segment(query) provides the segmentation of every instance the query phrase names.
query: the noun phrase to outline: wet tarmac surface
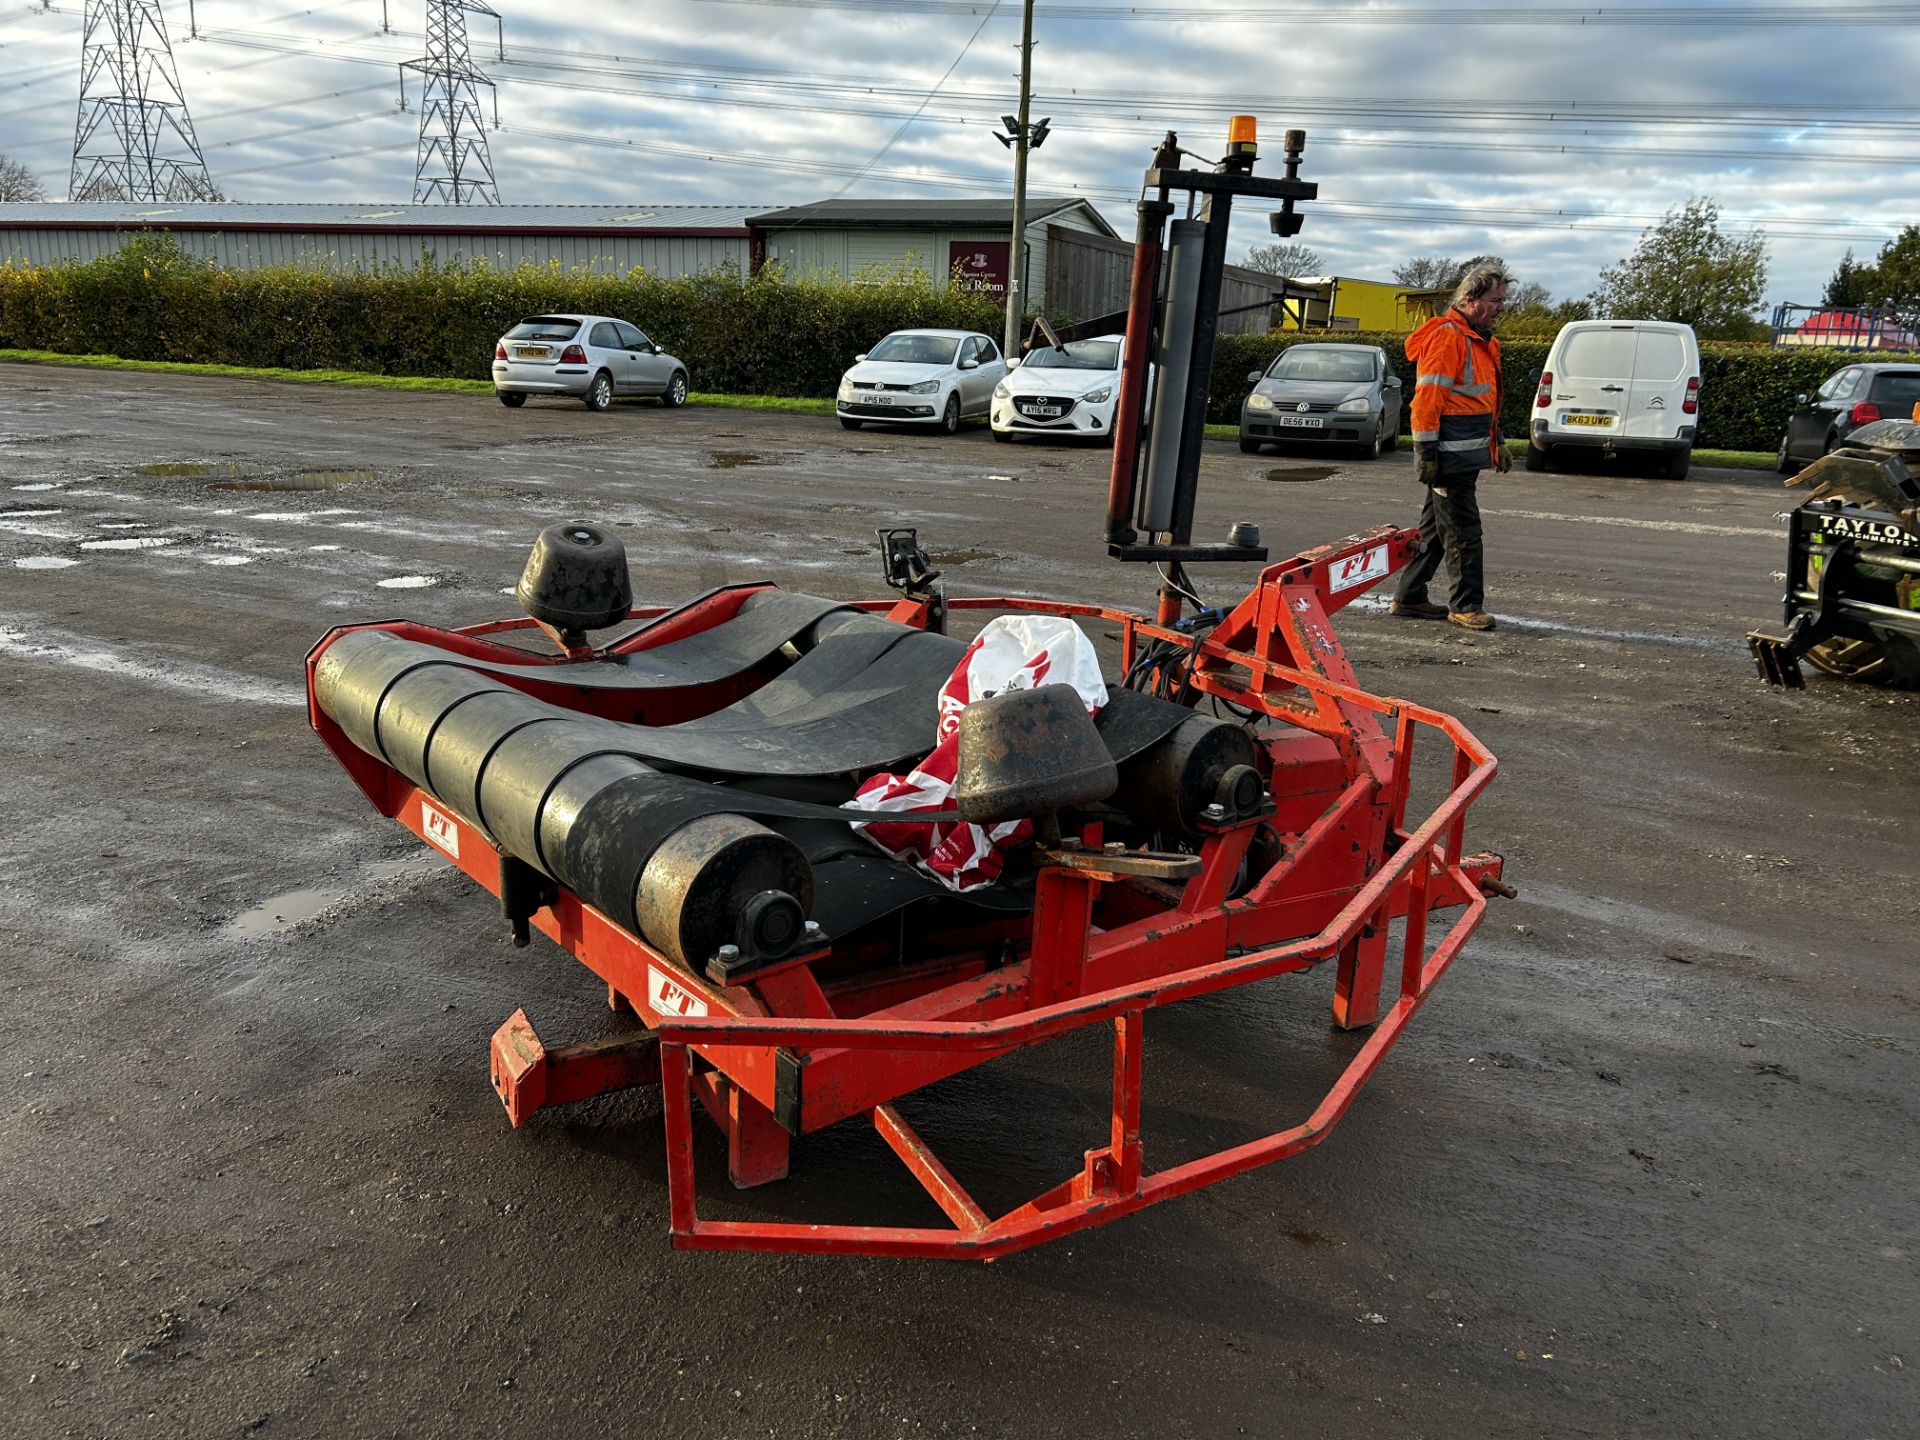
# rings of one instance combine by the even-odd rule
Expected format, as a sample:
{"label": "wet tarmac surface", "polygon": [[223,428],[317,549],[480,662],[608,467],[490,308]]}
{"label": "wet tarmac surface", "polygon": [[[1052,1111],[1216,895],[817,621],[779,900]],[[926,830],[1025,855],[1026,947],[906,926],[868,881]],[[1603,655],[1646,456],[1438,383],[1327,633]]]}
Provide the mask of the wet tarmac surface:
{"label": "wet tarmac surface", "polygon": [[[536,530],[578,516],[619,527],[642,604],[757,578],[836,597],[880,592],[875,526],[916,524],[957,594],[1036,594],[1146,606],[1152,575],[1103,556],[1104,451],[837,428],[827,419],[649,406],[582,407],[0,365],[0,833],[8,1069],[0,1117],[0,1435],[703,1436],[1899,1436],[1913,1433],[1920,1346],[1918,1171],[1920,699],[1821,681],[1790,694],[1757,683],[1741,637],[1775,615],[1784,500],[1774,476],[1698,470],[1689,481],[1523,473],[1483,479],[1493,634],[1388,618],[1375,596],[1337,620],[1363,684],[1459,715],[1502,760],[1468,841],[1504,853],[1520,899],[1501,902],[1328,1142],[1292,1160],[990,1267],[677,1253],[668,1248],[659,1108],[634,1093],[508,1125],[486,1077],[487,1037],[519,1005],[551,1041],[592,1038],[611,1024],[593,977],[544,940],[516,952],[490,899],[370,810],[305,724],[301,657],[330,625],[400,615],[442,625],[500,618]],[[1158,1011],[1148,1027],[1146,1145],[1154,1166],[1252,1137],[1306,1112],[1356,1044],[1327,1026],[1331,976],[1318,972]],[[902,1107],[991,1211],[1058,1181],[1104,1136],[1107,1047],[1082,1035],[959,1076]],[[1207,447],[1199,529],[1253,519],[1276,554],[1417,514],[1407,454],[1277,486],[1289,458]],[[931,1208],[869,1130],[807,1137],[786,1184],[734,1194],[702,1121],[703,1203],[712,1214],[920,1223]],[[1251,575],[1229,566],[1195,575],[1208,599],[1233,599]]]}

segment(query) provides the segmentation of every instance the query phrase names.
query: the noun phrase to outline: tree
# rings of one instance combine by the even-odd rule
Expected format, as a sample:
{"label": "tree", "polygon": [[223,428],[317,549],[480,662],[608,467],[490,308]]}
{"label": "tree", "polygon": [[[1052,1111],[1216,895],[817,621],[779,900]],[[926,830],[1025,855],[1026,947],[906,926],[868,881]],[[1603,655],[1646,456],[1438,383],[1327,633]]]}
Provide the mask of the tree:
{"label": "tree", "polygon": [[1503,337],[1552,338],[1566,323],[1594,318],[1592,308],[1587,299],[1573,298],[1554,304],[1527,305],[1516,309],[1510,306],[1497,323],[1496,332]]}
{"label": "tree", "polygon": [[1870,273],[1868,303],[1905,310],[1920,308],[1920,225],[1908,225],[1897,237],[1882,248]]}
{"label": "tree", "polygon": [[0,202],[28,202],[45,200],[46,194],[44,186],[35,174],[24,165],[4,155],[0,155]]}
{"label": "tree", "polygon": [[1275,243],[1252,246],[1243,261],[1245,267],[1290,279],[1321,274],[1322,260],[1310,246],[1300,243]]}
{"label": "tree", "polygon": [[1825,307],[1857,307],[1870,304],[1877,276],[1874,267],[1859,265],[1849,247],[1827,283],[1821,302]]}
{"label": "tree", "polygon": [[1644,232],[1635,253],[1603,271],[1591,299],[1598,314],[1626,319],[1657,319],[1689,324],[1704,338],[1750,338],[1756,325],[1753,315],[1764,297],[1767,269],[1766,241],[1760,234],[1741,239],[1720,232],[1718,204],[1710,198],[1696,196],[1668,211],[1661,221]]}
{"label": "tree", "polygon": [[1462,271],[1462,262],[1450,257],[1417,256],[1397,266],[1393,272],[1394,280],[1410,289],[1436,289],[1455,285]]}
{"label": "tree", "polygon": [[1516,283],[1510,287],[1508,294],[1508,311],[1552,308],[1553,304],[1550,289],[1542,283],[1534,281]]}

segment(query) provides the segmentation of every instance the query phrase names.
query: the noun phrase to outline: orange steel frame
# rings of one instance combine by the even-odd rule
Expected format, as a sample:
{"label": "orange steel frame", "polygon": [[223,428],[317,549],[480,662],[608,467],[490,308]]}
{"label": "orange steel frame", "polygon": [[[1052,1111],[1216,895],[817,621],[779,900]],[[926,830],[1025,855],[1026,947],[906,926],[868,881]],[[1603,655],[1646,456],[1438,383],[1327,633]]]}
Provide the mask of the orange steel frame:
{"label": "orange steel frame", "polygon": [[[493,1037],[493,1079],[515,1125],[539,1108],[626,1086],[659,1083],[665,1118],[671,1234],[676,1247],[990,1259],[1098,1224],[1313,1146],[1338,1120],[1480,922],[1490,893],[1506,893],[1499,856],[1464,851],[1465,811],[1494,776],[1495,758],[1451,716],[1359,689],[1329,617],[1418,552],[1417,531],[1383,526],[1268,567],[1245,599],[1204,636],[1114,607],[1005,598],[949,599],[948,609],[1043,612],[1119,625],[1124,666],[1155,641],[1186,650],[1191,689],[1260,713],[1275,813],[1206,826],[1196,872],[1177,885],[1129,880],[1090,825],[1075,863],[1040,867],[1032,916],[924,939],[925,958],[833,980],[814,973],[829,949],[802,955],[735,988],[679,967],[564,889],[531,923],[606,981],[610,1004],[631,1008],[650,1029],[644,1040],[546,1050],[522,1011]],[[1157,1172],[1147,1169],[1140,1134],[1144,1018],[1156,1007],[1316,966],[1335,960],[1333,1019],[1341,1027],[1373,1030],[1306,1118],[1252,1141]],[[988,1060],[1096,1023],[1113,1027],[1110,1131],[1069,1178],[1012,1211],[990,1218],[893,1105],[901,1096]],[[696,1203],[692,1105],[696,1097],[727,1134],[730,1177],[742,1187],[785,1176],[791,1138],[855,1116],[868,1119],[952,1223],[949,1229],[701,1219]],[[310,721],[377,808],[437,847],[476,882],[499,893],[501,855],[471,822],[355,746],[310,702]],[[663,618],[614,649],[639,651],[726,618],[757,585],[724,590],[678,610],[634,610],[635,618]],[[1451,786],[1432,812],[1408,829],[1412,760],[1422,731],[1450,745]],[[395,622],[385,626],[469,655],[512,654],[485,638],[531,622],[507,621],[450,633]],[[611,712],[612,700],[567,684],[563,657],[514,683],[559,702]],[[1262,824],[1283,835],[1279,858],[1237,896],[1231,893]],[[866,605],[910,625],[928,622],[926,603],[903,599]],[[1393,922],[1400,921],[1397,986],[1389,996]],[[1459,910],[1430,945],[1429,915]],[[338,630],[308,656],[311,668]]]}

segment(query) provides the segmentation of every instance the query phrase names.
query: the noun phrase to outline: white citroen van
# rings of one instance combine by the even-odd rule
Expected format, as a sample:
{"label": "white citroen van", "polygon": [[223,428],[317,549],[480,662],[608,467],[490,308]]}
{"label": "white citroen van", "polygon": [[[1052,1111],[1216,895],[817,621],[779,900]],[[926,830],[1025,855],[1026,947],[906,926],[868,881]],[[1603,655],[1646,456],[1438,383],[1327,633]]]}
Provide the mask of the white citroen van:
{"label": "white citroen van", "polygon": [[1698,421],[1701,357],[1692,327],[1668,321],[1590,320],[1567,323],[1553,341],[1537,385],[1526,462],[1527,470],[1547,470],[1555,458],[1582,451],[1606,456],[1641,454],[1662,461],[1665,476],[1676,479],[1686,476]]}

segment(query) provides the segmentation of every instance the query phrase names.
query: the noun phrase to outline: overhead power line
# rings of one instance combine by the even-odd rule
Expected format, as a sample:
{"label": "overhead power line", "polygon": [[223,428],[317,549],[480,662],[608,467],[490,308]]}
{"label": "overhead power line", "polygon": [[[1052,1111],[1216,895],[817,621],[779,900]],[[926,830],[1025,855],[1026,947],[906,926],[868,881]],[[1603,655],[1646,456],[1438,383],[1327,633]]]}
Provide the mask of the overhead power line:
{"label": "overhead power line", "polygon": [[[1445,223],[1500,228],[1537,228],[1636,234],[1665,217],[1656,214],[1414,202],[1323,199],[1315,202],[1314,211],[1382,223],[1426,224]],[[539,127],[515,127],[510,133],[585,146],[676,157],[759,170],[816,174],[847,174],[861,167],[815,156],[762,154],[730,148],[704,148]],[[1782,238],[1885,240],[1898,228],[1824,221],[1814,216],[1738,216],[1722,213],[1730,229],[1759,231]],[[929,188],[977,191],[996,182],[988,177],[921,171],[873,171],[868,178]],[[1138,198],[1138,190],[1052,184],[1047,188],[1093,199],[1128,201]]]}
{"label": "overhead power line", "polygon": [[[1050,4],[1044,13],[1048,22],[1163,23],[1187,25],[1215,23],[1338,26],[1557,26],[1624,28],[1910,26],[1920,21],[1920,3],[1817,5],[1808,4],[1567,7],[1505,6],[1436,7],[1432,6],[1175,6]],[[694,0],[702,4],[872,13],[877,15],[976,16],[991,8],[987,0]]]}
{"label": "overhead power line", "polygon": [[907,117],[865,165],[855,172],[832,198],[838,199],[853,183],[871,170],[918,118],[969,52],[998,8],[999,0],[992,0],[983,17],[942,75],[924,95],[912,115]]}
{"label": "overhead power line", "polygon": [[[1091,115],[1148,122],[1214,120],[1248,112],[1287,121],[1322,116],[1358,121],[1440,120],[1463,126],[1567,125],[1661,128],[1713,126],[1725,129],[1815,128],[1837,135],[1852,131],[1899,134],[1920,130],[1920,106],[1871,103],[1719,102],[1476,99],[1460,100],[1357,96],[1243,95],[1215,101],[1186,92],[1100,91],[1071,89],[1036,90],[1034,100],[1058,115]],[[516,46],[499,65],[505,69],[650,80],[680,87],[674,94],[711,99],[710,87],[729,85],[808,100],[790,107],[799,112],[821,109],[812,96],[918,103],[927,91],[909,86],[876,84],[860,76],[820,76],[818,72],[634,61],[596,62],[522,59],[535,48]],[[202,40],[244,48],[305,55],[358,64],[390,65],[393,57],[317,49],[318,43],[236,32],[202,32]],[[971,107],[999,105],[1005,92],[942,90],[943,100]]]}

